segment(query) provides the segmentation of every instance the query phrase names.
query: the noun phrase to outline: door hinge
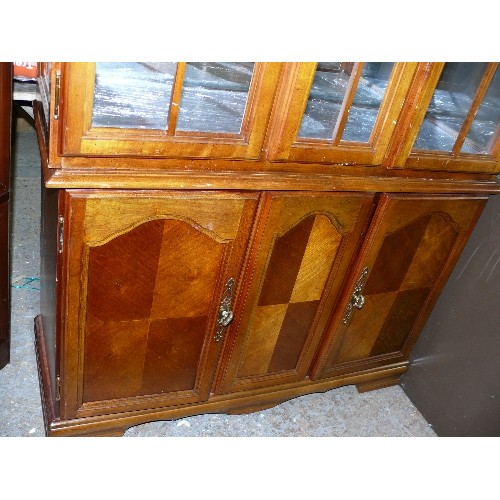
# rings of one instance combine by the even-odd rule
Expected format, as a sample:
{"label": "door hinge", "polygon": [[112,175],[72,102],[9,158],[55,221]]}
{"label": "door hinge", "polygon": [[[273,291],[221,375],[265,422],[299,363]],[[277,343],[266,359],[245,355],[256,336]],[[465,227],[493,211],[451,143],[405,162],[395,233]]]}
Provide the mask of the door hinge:
{"label": "door hinge", "polygon": [[57,376],[56,379],[56,398],[55,396],[56,401],[58,401],[60,400],[61,390],[61,380],[60,376]]}
{"label": "door hinge", "polygon": [[58,223],[58,252],[61,253],[63,252],[64,238],[64,218],[63,216],[59,216]]}
{"label": "door hinge", "polygon": [[60,87],[61,75],[60,71],[56,71],[55,75],[54,92],[54,120],[58,120],[59,118],[60,93]]}

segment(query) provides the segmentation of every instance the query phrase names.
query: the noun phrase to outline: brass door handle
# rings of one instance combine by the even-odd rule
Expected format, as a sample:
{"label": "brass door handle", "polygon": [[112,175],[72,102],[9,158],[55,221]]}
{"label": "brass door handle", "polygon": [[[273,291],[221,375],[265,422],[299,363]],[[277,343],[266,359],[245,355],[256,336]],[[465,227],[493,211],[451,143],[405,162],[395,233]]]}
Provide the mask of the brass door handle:
{"label": "brass door handle", "polygon": [[368,269],[366,266],[362,271],[361,275],[358,280],[355,287],[352,295],[346,309],[343,320],[343,324],[347,324],[350,319],[353,312],[354,308],[360,309],[364,306],[365,302],[365,297],[361,294],[366,278],[368,274]]}
{"label": "brass door handle", "polygon": [[220,342],[224,337],[224,329],[233,321],[234,315],[231,309],[231,305],[233,297],[235,282],[234,278],[230,278],[226,284],[224,292],[223,297],[220,304],[219,309],[217,321],[217,329],[214,338],[215,342]]}
{"label": "brass door handle", "polygon": [[226,327],[230,324],[233,319],[233,312],[230,310],[223,309],[222,306],[219,310],[218,324],[224,327]]}
{"label": "brass door handle", "polygon": [[364,296],[360,294],[361,295],[353,295],[352,300],[353,298],[354,307],[357,307],[355,308],[360,309],[364,306],[365,300]]}

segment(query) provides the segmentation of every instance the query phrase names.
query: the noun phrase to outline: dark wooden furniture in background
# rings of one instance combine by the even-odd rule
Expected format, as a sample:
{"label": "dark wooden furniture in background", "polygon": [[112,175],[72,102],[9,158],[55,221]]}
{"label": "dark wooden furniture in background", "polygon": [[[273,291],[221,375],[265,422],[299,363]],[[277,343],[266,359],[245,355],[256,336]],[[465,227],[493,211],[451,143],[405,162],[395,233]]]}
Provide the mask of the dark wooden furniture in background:
{"label": "dark wooden furniture in background", "polygon": [[39,68],[40,101],[34,106],[45,185],[42,195],[41,313],[36,319],[36,346],[47,435],[120,435],[130,425],[206,412],[241,413],[269,407],[287,399],[348,384],[367,390],[395,384],[407,369],[409,353],[490,194],[500,192],[494,174],[500,171],[499,101],[500,73],[494,63],[43,63]]}
{"label": "dark wooden furniture in background", "polygon": [[411,354],[409,370],[401,377],[401,386],[407,395],[432,426],[438,436],[455,436],[500,437],[500,311],[498,307],[498,299],[500,295],[500,197],[494,195],[488,202],[469,240]]}
{"label": "dark wooden furniture in background", "polygon": [[12,121],[12,86],[13,76],[11,63],[4,62],[0,64],[0,369],[10,362],[10,287],[9,264],[9,198]]}

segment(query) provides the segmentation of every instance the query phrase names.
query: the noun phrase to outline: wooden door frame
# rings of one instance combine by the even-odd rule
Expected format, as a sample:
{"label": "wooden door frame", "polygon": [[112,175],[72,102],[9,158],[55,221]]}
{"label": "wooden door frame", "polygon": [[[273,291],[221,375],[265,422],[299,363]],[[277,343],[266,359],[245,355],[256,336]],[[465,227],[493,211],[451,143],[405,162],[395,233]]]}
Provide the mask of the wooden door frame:
{"label": "wooden door frame", "polygon": [[[195,132],[171,134],[167,131],[153,130],[102,128],[92,127],[92,114],[95,71],[95,63],[69,63],[55,64],[53,71],[61,71],[61,96],[59,126],[60,136],[57,148],[58,156],[113,157],[117,156],[165,159],[186,158],[218,158],[255,160],[259,159],[276,87],[282,63],[262,63],[256,62],[240,134],[224,134]],[[175,99],[180,99],[180,89],[175,90]]]}
{"label": "wooden door frame", "polygon": [[[238,289],[241,270],[244,263],[246,246],[243,241],[250,235],[259,196],[258,192],[241,191],[237,193],[197,191],[184,192],[174,191],[101,191],[76,189],[63,191],[65,208],[64,243],[62,253],[64,273],[61,279],[65,282],[60,315],[64,320],[61,351],[64,362],[61,368],[61,418],[74,418],[92,416],[108,411],[112,413],[124,410],[143,410],[147,407],[163,407],[196,403],[208,399],[218,359],[223,343],[214,339],[216,316],[223,290],[230,274],[235,280]],[[210,310],[195,386],[192,390],[179,391],[175,393],[156,394],[87,402],[83,401],[84,347],[87,307],[88,249],[99,242],[102,235],[107,233],[108,229],[100,224],[91,224],[88,219],[88,201],[97,203],[116,200],[127,200],[128,207],[142,200],[145,210],[136,222],[158,219],[173,218],[167,206],[164,213],[158,207],[162,200],[169,202],[179,202],[186,200],[193,202],[238,201],[241,205],[240,219],[233,223],[230,230],[234,232],[234,238],[226,239],[225,235],[213,230],[213,235],[227,242],[228,247],[223,251],[213,299]],[[225,219],[219,219],[219,228],[228,227]],[[210,213],[206,208],[202,210],[206,218]],[[136,226],[124,226],[120,231]],[[89,236],[89,227],[95,231]],[[178,220],[184,220],[179,214]],[[101,241],[107,241],[108,235]],[[114,232],[110,236],[119,234]]]}
{"label": "wooden door frame", "polygon": [[[327,378],[341,374],[352,373],[362,370],[378,368],[388,364],[406,361],[410,352],[436,301],[487,201],[487,197],[479,195],[453,195],[437,194],[433,195],[410,193],[383,193],[381,197],[357,260],[352,267],[352,271],[347,281],[338,305],[311,370],[311,379]],[[456,239],[448,256],[426,298],[423,306],[411,327],[401,350],[393,352],[336,364],[328,364],[328,357],[339,348],[349,328],[350,316],[346,316],[347,309],[363,271],[366,267],[369,275],[372,270],[370,268],[375,260],[383,242],[382,236],[389,235],[420,217],[417,210],[401,218],[394,216],[399,203],[408,203],[416,205],[426,204],[427,213],[443,215],[448,218],[456,233]],[[470,208],[463,213],[459,205],[462,202],[471,203]],[[364,310],[357,313],[362,314]],[[448,210],[443,210],[447,206]]]}
{"label": "wooden door frame", "polygon": [[392,138],[383,164],[390,168],[439,171],[449,171],[494,174],[500,172],[500,136],[496,137],[496,142],[491,155],[459,153],[454,155],[450,152],[427,151],[423,150],[413,151],[413,147],[419,132],[440,77],[446,63],[442,62],[423,62],[418,65],[400,116],[398,131]]}
{"label": "wooden door frame", "polygon": [[270,161],[286,161],[375,165],[381,163],[389,143],[390,138],[395,129],[399,113],[416,68],[417,63],[395,63],[370,137],[367,143],[346,142],[335,144],[320,140],[298,140],[299,131],[316,71],[316,63],[285,63],[268,134],[268,157]]}

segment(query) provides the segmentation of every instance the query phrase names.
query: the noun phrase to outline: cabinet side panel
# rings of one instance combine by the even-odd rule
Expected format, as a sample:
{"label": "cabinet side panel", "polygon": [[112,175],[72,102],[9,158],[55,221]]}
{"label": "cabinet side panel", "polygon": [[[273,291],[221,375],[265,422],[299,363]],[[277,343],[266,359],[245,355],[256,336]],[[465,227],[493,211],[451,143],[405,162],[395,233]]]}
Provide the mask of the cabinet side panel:
{"label": "cabinet side panel", "polygon": [[8,191],[10,172],[11,144],[12,108],[12,67],[11,63],[0,63],[0,196]]}
{"label": "cabinet side panel", "polygon": [[40,246],[41,250],[40,279],[40,310],[42,321],[47,359],[53,396],[55,397],[56,377],[58,368],[56,364],[56,350],[57,346],[56,327],[56,311],[57,281],[56,277],[57,271],[57,261],[58,251],[57,246],[58,190],[44,188],[42,183],[41,199],[42,209]]}

